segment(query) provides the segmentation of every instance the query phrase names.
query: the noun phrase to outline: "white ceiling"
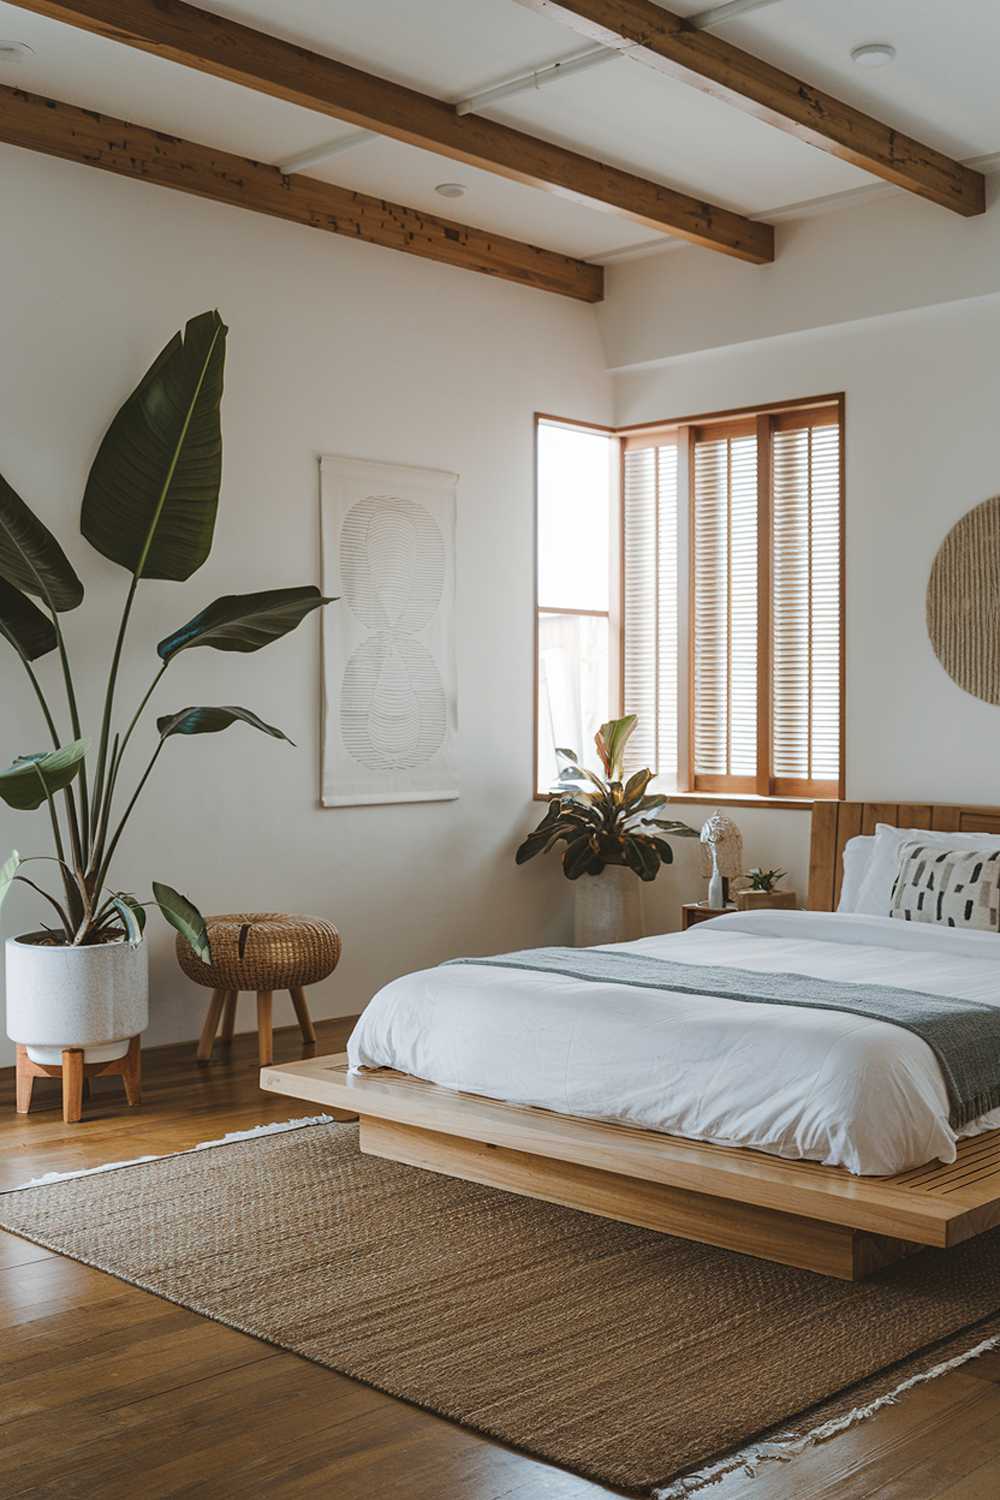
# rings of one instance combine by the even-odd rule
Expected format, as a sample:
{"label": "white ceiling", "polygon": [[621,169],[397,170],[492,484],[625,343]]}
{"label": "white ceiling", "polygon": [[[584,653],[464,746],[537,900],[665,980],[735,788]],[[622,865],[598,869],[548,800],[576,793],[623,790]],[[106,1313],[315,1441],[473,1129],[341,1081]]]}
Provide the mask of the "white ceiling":
{"label": "white ceiling", "polygon": [[[994,78],[1000,47],[1000,2],[989,0],[780,0],[718,26],[719,34],[962,160],[1000,152],[1000,94]],[[758,215],[859,188],[874,178],[626,57],[602,66],[482,108],[491,117],[739,211]],[[285,0],[210,0],[208,8],[440,97],[455,100],[590,48],[580,37],[508,0]],[[265,161],[280,162],[354,128],[20,10],[0,0],[0,40],[20,40],[34,48],[34,56],[0,67],[1,81]],[[308,170],[310,175],[586,258],[603,258],[624,247],[658,244],[663,236],[616,218],[380,136]],[[849,60],[852,47],[871,41],[891,42],[898,51],[893,66],[864,72]],[[460,181],[468,191],[459,203],[433,192],[443,181]],[[685,15],[704,10],[708,0],[673,0],[672,9]]]}

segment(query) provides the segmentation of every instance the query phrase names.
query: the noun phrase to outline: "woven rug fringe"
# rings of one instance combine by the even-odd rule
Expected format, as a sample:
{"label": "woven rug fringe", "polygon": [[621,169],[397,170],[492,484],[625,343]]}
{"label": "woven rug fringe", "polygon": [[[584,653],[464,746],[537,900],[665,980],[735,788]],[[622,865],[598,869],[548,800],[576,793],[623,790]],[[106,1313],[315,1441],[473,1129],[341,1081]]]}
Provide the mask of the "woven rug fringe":
{"label": "woven rug fringe", "polygon": [[866,1420],[885,1407],[896,1403],[910,1389],[933,1380],[995,1349],[1000,1348],[1000,1335],[996,1335],[929,1369],[906,1378],[893,1389],[868,1403],[806,1431],[789,1430],[769,1440],[751,1444],[724,1458],[652,1491],[653,1500],[681,1500],[716,1483],[732,1472],[742,1468],[748,1476],[754,1477],[760,1465],[768,1461],[788,1461],[815,1446]]}
{"label": "woven rug fringe", "polygon": [[324,1114],[310,1117],[301,1117],[287,1121],[261,1124],[245,1130],[229,1132],[224,1137],[202,1142],[182,1151],[140,1156],[135,1158],[111,1162],[94,1167],[64,1172],[50,1172],[4,1191],[15,1192],[76,1178],[103,1173],[176,1156],[183,1155],[265,1135],[274,1134],[307,1127],[333,1123],[333,1117]]}

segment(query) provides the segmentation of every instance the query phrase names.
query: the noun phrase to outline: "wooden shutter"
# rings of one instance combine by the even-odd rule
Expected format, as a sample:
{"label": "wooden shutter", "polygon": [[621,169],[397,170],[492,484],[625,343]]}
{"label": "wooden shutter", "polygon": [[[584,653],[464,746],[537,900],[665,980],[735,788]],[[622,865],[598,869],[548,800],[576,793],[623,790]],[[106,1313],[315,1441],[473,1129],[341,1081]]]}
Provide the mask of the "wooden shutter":
{"label": "wooden shutter", "polygon": [[789,414],[773,419],[771,441],[772,578],[772,788],[777,795],[842,796],[842,727],[841,432],[835,408],[813,412]]}
{"label": "wooden shutter", "polygon": [[[682,764],[683,788],[696,791],[815,798],[843,796],[843,498],[841,404],[829,398],[814,404],[733,419],[680,424],[667,439],[665,431],[630,434],[623,442],[623,710],[640,716],[628,769],[648,765],[673,783]],[[686,550],[687,604],[682,634],[686,666],[678,674],[677,551],[679,533]],[[684,753],[678,757],[679,681],[686,681],[687,733]],[[682,527],[678,528],[678,504],[686,504]]]}
{"label": "wooden shutter", "polygon": [[693,670],[691,690],[691,768],[695,790],[755,791],[757,786],[758,624],[758,504],[756,423],[751,421],[696,428],[693,434],[694,457],[691,505],[691,617]]}
{"label": "wooden shutter", "polygon": [[678,703],[677,560],[678,463],[676,441],[655,440],[651,445],[626,447],[623,468],[623,712],[638,714],[638,724],[629,746],[627,771],[648,767],[672,785],[676,779]]}

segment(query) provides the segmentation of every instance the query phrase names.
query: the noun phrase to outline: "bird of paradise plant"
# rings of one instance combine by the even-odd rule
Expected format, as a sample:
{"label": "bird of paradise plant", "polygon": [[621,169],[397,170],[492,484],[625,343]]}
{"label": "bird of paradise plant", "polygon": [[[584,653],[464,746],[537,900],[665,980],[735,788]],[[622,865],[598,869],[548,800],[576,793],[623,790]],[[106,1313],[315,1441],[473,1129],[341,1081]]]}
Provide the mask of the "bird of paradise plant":
{"label": "bird of paradise plant", "polygon": [[[22,872],[31,861],[14,851],[0,868],[0,905],[16,880],[31,886],[55,913],[59,924],[48,929],[48,941],[81,947],[124,936],[134,944],[141,940],[147,906],[155,906],[206,961],[210,955],[204,920],[193,902],[164,882],[152,881],[153,900],[147,903],[109,883],[112,864],[129,819],[168,741],[188,735],[220,732],[239,722],[286,742],[288,736],[244,707],[190,706],[159,716],[151,756],[128,797],[121,787],[127,751],[155,689],[184,652],[196,648],[253,653],[284,636],[327,600],[314,585],[219,597],[158,643],[155,675],[137,708],[119,721],[116,689],[133,606],[140,583],[148,579],[185,581],[207,560],[213,540],[222,474],[221,408],[227,330],[216,310],[194,318],[170,340],[113,419],[98,449],[85,489],[80,520],[81,533],[99,553],[125,570],[129,580],[113,646],[95,752],[84,735],[62,618],[82,603],[84,587],[55,537],[0,475],[0,633],[11,645],[30,681],[53,748],[19,755],[0,775],[0,799],[16,810],[48,809],[54,853],[32,858],[55,863],[62,890],[56,896]],[[34,664],[52,653],[58,659],[71,735],[65,737]]]}
{"label": "bird of paradise plant", "polygon": [[654,881],[662,864],[672,863],[673,852],[662,832],[678,837],[698,837],[697,831],[683,823],[651,816],[668,801],[666,795],[646,793],[654,772],[641,769],[624,781],[624,754],[638,718],[634,714],[602,724],[594,739],[604,773],[603,778],[583,766],[574,750],[560,748],[555,752],[567,762],[558,779],[568,787],[554,795],[538,827],[519,845],[515,862],[520,865],[560,843],[564,844],[563,872],[572,881],[585,874],[599,875],[607,865],[628,866],[644,881]]}

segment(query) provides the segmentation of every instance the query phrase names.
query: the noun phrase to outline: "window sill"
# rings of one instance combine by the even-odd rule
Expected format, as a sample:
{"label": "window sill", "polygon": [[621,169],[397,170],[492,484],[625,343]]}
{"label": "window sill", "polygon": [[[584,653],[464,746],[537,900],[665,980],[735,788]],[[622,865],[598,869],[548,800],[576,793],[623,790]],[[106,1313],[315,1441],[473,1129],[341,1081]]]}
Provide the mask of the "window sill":
{"label": "window sill", "polygon": [[778,796],[764,796],[747,792],[736,793],[695,791],[697,792],[669,792],[665,794],[669,803],[687,803],[697,805],[721,805],[750,808],[757,807],[764,809],[786,809],[802,811],[812,811],[815,799]]}
{"label": "window sill", "polygon": [[[752,808],[757,807],[770,810],[787,809],[810,813],[815,801],[824,799],[765,796],[748,793],[698,792],[669,792],[664,794],[668,804],[678,803],[683,804]],[[547,793],[536,792],[532,800],[536,802],[548,802],[557,792]]]}

